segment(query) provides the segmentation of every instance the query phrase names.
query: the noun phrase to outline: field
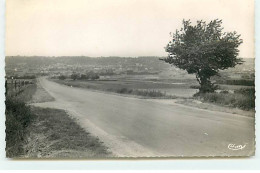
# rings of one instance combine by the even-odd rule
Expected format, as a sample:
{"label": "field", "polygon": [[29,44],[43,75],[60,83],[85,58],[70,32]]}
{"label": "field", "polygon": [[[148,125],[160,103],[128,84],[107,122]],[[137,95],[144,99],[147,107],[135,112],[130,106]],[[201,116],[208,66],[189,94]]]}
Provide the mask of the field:
{"label": "field", "polygon": [[222,76],[213,78],[212,81],[218,85],[218,88],[215,93],[202,95],[199,97],[193,97],[198,91],[199,86],[194,76],[195,75],[190,75],[183,71],[169,68],[157,74],[141,74],[143,75],[126,74],[103,76],[100,78],[95,80],[78,78],[73,80],[68,75],[62,79],[52,77],[51,80],[71,87],[76,87],[89,89],[110,92],[129,95],[134,95],[141,96],[141,98],[168,98],[197,99],[201,101],[229,107],[233,107],[245,110],[254,110],[254,94],[249,94],[249,96],[247,91],[242,93],[239,91],[244,90],[254,93],[254,77],[252,71],[247,69],[238,73],[238,70],[242,70],[240,66],[236,71],[231,71],[228,73],[225,71],[221,72]]}
{"label": "field", "polygon": [[[127,91],[125,93],[126,95],[128,90],[148,91],[147,92],[153,91],[162,93],[163,96],[185,98],[191,98],[194,94],[198,92],[198,88],[199,86],[195,78],[186,78],[182,79],[178,78],[169,79],[163,78],[153,75],[154,76],[148,75],[113,75],[108,79],[90,80],[73,80],[69,78],[63,80],[52,78],[51,80],[55,81],[55,82],[69,86],[90,89],[113,92],[125,94],[122,91],[123,90]],[[244,88],[251,88],[255,86],[241,85],[219,84],[217,83],[219,89],[215,92],[227,91],[234,94],[234,91]]]}
{"label": "field", "polygon": [[[78,87],[97,90],[127,94],[127,91],[136,90],[140,92],[156,92],[161,93],[161,96],[176,97],[191,97],[197,92],[197,88],[196,90],[189,87],[196,82],[195,80],[185,79],[175,79],[169,80],[156,78],[156,76],[146,75],[137,75],[139,76],[131,75],[118,75],[109,78],[111,79],[101,80],[80,80],[64,79],[66,80],[52,79],[52,80],[61,84],[62,84],[74,87]],[[132,94],[134,95],[138,95],[137,92]]]}
{"label": "field", "polygon": [[34,120],[30,126],[30,133],[28,134],[27,141],[24,146],[25,152],[23,158],[62,158],[66,159],[81,158],[88,158],[92,157],[98,158],[111,156],[110,154],[99,139],[93,136],[82,128],[63,110],[57,109],[44,108],[32,107],[31,111],[34,116]]}

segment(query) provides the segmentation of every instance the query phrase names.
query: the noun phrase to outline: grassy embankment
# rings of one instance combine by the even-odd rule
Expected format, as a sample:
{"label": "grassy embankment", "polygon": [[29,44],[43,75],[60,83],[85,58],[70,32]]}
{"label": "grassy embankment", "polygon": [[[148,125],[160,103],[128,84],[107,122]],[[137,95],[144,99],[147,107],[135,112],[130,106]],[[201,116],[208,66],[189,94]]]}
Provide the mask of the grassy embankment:
{"label": "grassy embankment", "polygon": [[[241,79],[243,80],[229,80],[217,82],[220,84],[224,84],[224,86],[222,85],[218,88],[223,89],[218,93],[210,93],[200,94],[195,97],[195,98],[205,102],[215,103],[219,105],[238,108],[244,110],[254,111],[255,107],[255,94],[254,81],[252,80],[245,80]],[[233,92],[229,92],[229,91],[224,89],[232,89],[233,87]]]}
{"label": "grassy embankment", "polygon": [[[36,84],[32,84],[25,89],[16,96],[6,98],[6,156],[10,158],[78,158],[101,157],[107,157],[111,155],[106,148],[98,138],[92,136],[78,125],[65,111],[56,109],[42,108],[32,106],[28,106],[25,102],[35,102],[35,97],[37,101],[49,101],[53,99],[45,94],[48,94],[40,87],[38,87],[36,92]],[[34,94],[38,95],[36,98]]]}
{"label": "grassy embankment", "polygon": [[[16,92],[10,87],[7,95],[6,96],[6,102],[5,100],[6,108],[6,156],[10,158],[17,157],[24,154],[24,151],[23,146],[26,142],[27,134],[27,130],[30,125],[32,122],[34,117],[30,109],[25,103],[31,99],[36,90],[36,86],[35,84],[31,84],[24,89],[19,92]],[[17,97],[16,94],[17,93]]]}
{"label": "grassy embankment", "polygon": [[92,157],[98,158],[111,156],[107,149],[98,138],[94,137],[89,133],[79,126],[65,111],[57,109],[44,108],[32,107],[31,110],[34,116],[34,120],[30,127],[30,133],[28,137],[28,141],[25,147],[26,154],[25,155],[26,158],[62,158],[66,159],[73,158],[88,158]]}

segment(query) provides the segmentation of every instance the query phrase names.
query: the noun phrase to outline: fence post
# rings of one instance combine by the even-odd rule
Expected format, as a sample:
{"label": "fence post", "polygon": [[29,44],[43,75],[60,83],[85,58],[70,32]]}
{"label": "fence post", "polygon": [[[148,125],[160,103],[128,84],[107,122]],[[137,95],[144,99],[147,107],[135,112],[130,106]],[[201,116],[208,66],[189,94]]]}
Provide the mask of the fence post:
{"label": "fence post", "polygon": [[16,92],[17,83],[15,79],[14,81],[15,86],[15,90]]}
{"label": "fence post", "polygon": [[5,81],[5,94],[7,97],[8,92],[7,79]]}

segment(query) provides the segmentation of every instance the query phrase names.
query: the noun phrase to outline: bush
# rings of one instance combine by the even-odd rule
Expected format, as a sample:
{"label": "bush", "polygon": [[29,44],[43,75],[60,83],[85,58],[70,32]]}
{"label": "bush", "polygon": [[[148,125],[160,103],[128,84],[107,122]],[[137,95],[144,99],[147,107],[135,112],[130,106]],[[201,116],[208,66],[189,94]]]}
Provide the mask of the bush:
{"label": "bush", "polygon": [[196,97],[203,100],[207,102],[216,103],[222,105],[233,107],[236,107],[245,110],[251,110],[255,108],[255,100],[254,89],[242,89],[234,91],[234,94],[229,93],[225,92],[219,93],[213,93],[195,94],[195,98]]}
{"label": "bush", "polygon": [[91,77],[90,75],[90,79],[95,80],[100,78],[98,74],[94,73],[96,74],[93,74]]}
{"label": "bush", "polygon": [[226,90],[222,90],[221,92],[220,90],[220,93],[227,94],[230,92]]}
{"label": "bush", "polygon": [[58,80],[65,80],[66,78],[66,76],[62,75],[61,74],[58,78],[60,79]]}
{"label": "bush", "polygon": [[84,80],[82,79],[88,79],[87,76],[88,75],[82,74],[80,75],[80,79]]}
{"label": "bush", "polygon": [[78,78],[81,80],[87,79],[94,80],[101,78],[100,77],[98,74],[92,71],[87,72],[86,74],[82,74],[78,75],[77,79]]}
{"label": "bush", "polygon": [[73,73],[71,75],[71,79],[75,80],[78,79],[79,79],[79,74]]}
{"label": "bush", "polygon": [[96,73],[92,71],[90,71],[86,73],[87,80],[88,79],[95,80],[100,78],[100,76]]}
{"label": "bush", "polygon": [[135,90],[133,93],[136,95],[138,95],[150,97],[161,97],[165,96],[165,94],[159,91],[153,90],[152,91],[148,90]]}
{"label": "bush", "polygon": [[245,102],[241,102],[239,99],[238,105],[240,105],[240,106],[245,108],[243,109],[254,109],[255,107],[255,88],[246,88],[242,89],[236,90],[234,92],[235,94],[239,94],[243,95],[246,99],[245,100],[244,98]]}
{"label": "bush", "polygon": [[26,103],[16,100],[18,99],[12,99],[7,97],[5,102],[6,104],[6,133],[6,156],[9,157],[17,157],[22,154],[23,154],[23,150],[22,143],[25,142],[26,128],[28,127],[32,120],[32,115],[29,107],[24,104]]}
{"label": "bush", "polygon": [[116,92],[122,94],[130,94],[142,96],[151,97],[161,97],[165,96],[165,94],[159,91],[153,90],[136,90],[125,88],[119,88],[121,89],[117,89]]}
{"label": "bush", "polygon": [[254,97],[255,95],[255,88],[244,88],[236,90],[233,92],[236,93],[247,95]]}
{"label": "bush", "polygon": [[132,92],[131,88],[130,90],[126,88],[121,88],[115,91],[118,93],[122,93],[121,94],[127,93],[131,93]]}
{"label": "bush", "polygon": [[219,80],[215,83],[220,84],[232,85],[236,85],[251,86],[255,86],[255,84],[254,80],[238,79],[240,80]]}

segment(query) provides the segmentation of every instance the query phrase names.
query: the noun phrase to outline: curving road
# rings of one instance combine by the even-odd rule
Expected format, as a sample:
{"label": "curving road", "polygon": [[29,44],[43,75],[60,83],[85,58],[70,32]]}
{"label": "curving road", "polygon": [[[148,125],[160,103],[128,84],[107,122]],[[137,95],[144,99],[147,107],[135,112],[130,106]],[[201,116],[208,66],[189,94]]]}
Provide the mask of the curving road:
{"label": "curving road", "polygon": [[[162,156],[166,157],[175,156],[173,157],[181,156],[185,157],[196,156],[246,156],[254,154],[254,118],[220,112],[204,110],[185,106],[173,103],[169,104],[163,102],[159,100],[151,100],[141,99],[93,91],[61,85],[40,77],[39,82],[48,93],[55,98],[55,102],[38,103],[37,106],[58,108],[67,110],[77,121],[81,126],[100,138],[116,156],[125,157],[135,157]],[[229,144],[241,145],[245,148],[237,149],[235,146],[227,148]]]}

